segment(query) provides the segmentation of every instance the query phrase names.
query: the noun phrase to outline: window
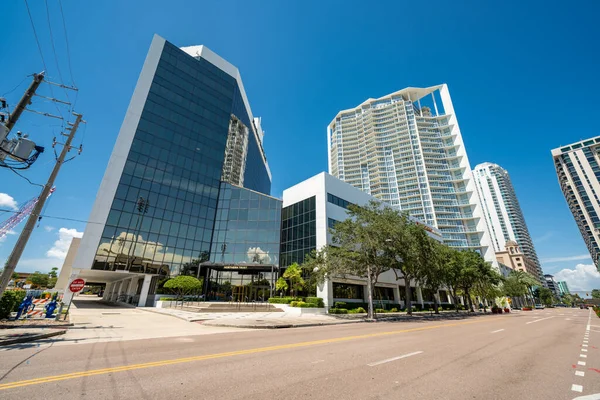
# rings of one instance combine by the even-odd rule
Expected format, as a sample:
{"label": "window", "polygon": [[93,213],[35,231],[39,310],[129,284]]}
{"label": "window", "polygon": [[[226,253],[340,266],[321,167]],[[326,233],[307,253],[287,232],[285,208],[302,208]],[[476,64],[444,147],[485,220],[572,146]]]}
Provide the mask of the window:
{"label": "window", "polygon": [[337,299],[357,299],[362,300],[364,299],[363,294],[363,286],[361,285],[348,284],[336,283],[332,283],[333,289],[333,297]]}
{"label": "window", "polygon": [[336,220],[331,218],[328,218],[328,228],[333,229],[335,229],[335,226],[339,221]]}
{"label": "window", "polygon": [[354,204],[329,193],[328,192],[327,197],[328,202],[343,208],[347,209],[349,205],[354,205]]}

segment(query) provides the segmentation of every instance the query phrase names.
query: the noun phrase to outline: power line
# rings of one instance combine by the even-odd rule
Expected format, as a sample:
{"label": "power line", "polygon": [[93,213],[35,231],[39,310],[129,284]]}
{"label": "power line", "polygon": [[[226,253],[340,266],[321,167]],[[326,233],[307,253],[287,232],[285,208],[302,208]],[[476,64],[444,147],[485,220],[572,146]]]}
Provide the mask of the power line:
{"label": "power line", "polygon": [[65,19],[64,16],[62,5],[62,1],[58,0],[59,5],[63,24],[64,34],[66,45],[67,54],[69,70],[72,86],[76,87],[73,77],[71,62],[70,49],[67,32]]}
{"label": "power line", "polygon": [[[45,71],[48,71],[47,67],[40,43],[32,16],[30,10],[27,0],[24,0],[30,21],[33,31],[36,43],[37,43],[38,50],[40,54],[44,68]],[[55,102],[52,102],[55,106],[59,114],[63,120],[64,122],[64,118],[62,114],[62,113],[58,107]],[[49,86],[51,95],[53,97],[55,97],[53,91],[52,86]]]}
{"label": "power line", "polygon": [[38,186],[43,188],[44,186],[40,184],[34,183],[26,177],[21,174],[18,172],[13,168],[9,166],[8,167],[9,169],[17,175],[24,179],[30,184],[34,186]]}
{"label": "power line", "polygon": [[[47,0],[44,0],[46,9],[47,19],[49,31],[50,40],[53,53],[60,81],[61,84],[64,85],[64,81],[62,75],[61,68],[60,70],[59,60],[57,55],[54,41],[52,28],[51,24],[49,11],[48,2]],[[70,101],[67,89],[64,89],[67,99],[70,103]]]}
{"label": "power line", "polygon": [[9,94],[10,94],[20,87],[28,78],[28,77],[32,75],[29,75],[25,77],[19,84],[9,91],[3,94],[2,93],[2,97],[7,96]]}
{"label": "power line", "polygon": [[[77,219],[73,218],[46,215],[44,214],[40,214],[39,217],[46,218],[62,220],[85,223],[93,224],[104,225],[104,223]],[[6,212],[17,213],[20,211],[17,211],[9,209],[0,209],[0,212]]]}

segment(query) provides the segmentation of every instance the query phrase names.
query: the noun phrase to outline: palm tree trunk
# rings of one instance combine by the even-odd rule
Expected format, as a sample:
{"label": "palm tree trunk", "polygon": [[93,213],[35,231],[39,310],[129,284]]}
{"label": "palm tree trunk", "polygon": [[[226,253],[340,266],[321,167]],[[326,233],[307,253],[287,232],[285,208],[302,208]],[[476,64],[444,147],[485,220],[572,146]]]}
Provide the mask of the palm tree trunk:
{"label": "palm tree trunk", "polygon": [[438,299],[439,291],[438,289],[438,293],[434,293],[433,298],[434,296],[434,304],[435,314],[439,314],[439,310]]}

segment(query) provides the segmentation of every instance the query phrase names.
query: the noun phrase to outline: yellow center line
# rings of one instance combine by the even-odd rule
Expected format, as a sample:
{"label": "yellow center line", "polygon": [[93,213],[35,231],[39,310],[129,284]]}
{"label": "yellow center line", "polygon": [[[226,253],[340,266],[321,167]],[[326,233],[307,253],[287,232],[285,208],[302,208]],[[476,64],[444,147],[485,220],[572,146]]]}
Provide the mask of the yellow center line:
{"label": "yellow center line", "polygon": [[427,326],[400,330],[380,332],[358,335],[302,342],[250,349],[219,353],[189,357],[151,362],[127,365],[65,374],[12,382],[0,384],[0,390],[3,390],[32,385],[99,375],[141,369],[206,360],[267,352],[326,344],[337,343],[342,342],[390,335],[458,326],[483,322],[489,322],[493,320],[489,318],[482,320]]}

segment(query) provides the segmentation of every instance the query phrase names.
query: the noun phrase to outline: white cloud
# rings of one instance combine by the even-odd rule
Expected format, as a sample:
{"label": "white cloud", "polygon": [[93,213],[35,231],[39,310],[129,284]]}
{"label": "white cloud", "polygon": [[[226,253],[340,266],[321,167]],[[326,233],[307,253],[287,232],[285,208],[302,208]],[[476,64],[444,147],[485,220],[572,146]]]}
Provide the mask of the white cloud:
{"label": "white cloud", "polygon": [[59,238],[50,249],[46,252],[46,256],[50,258],[55,258],[61,260],[65,258],[72,240],[74,237],[81,238],[84,232],[80,232],[75,229],[60,228],[58,232]]}
{"label": "white cloud", "polygon": [[51,232],[56,229],[54,228],[56,227],[46,225],[45,227],[44,225],[44,230],[47,232]]}
{"label": "white cloud", "polygon": [[7,231],[5,236],[0,237],[0,243],[4,242],[7,239],[8,235],[15,235],[16,233],[16,232],[12,230],[8,230],[10,231]]}
{"label": "white cloud", "polygon": [[553,231],[548,231],[543,235],[538,238],[534,239],[534,242],[537,244],[543,243],[553,237],[555,232]]}
{"label": "white cloud", "polygon": [[600,274],[594,264],[577,264],[575,269],[564,269],[554,274],[554,279],[557,281],[566,281],[571,292],[578,291],[589,291],[595,288],[600,288]]}
{"label": "white cloud", "polygon": [[18,207],[17,203],[13,197],[5,193],[0,193],[0,207],[2,207],[9,208],[13,210],[17,210],[19,208]]}
{"label": "white cloud", "polygon": [[541,262],[542,264],[547,263],[558,262],[575,261],[591,259],[591,256],[588,254],[584,254],[582,255],[577,255],[573,256],[561,257],[542,259]]}

